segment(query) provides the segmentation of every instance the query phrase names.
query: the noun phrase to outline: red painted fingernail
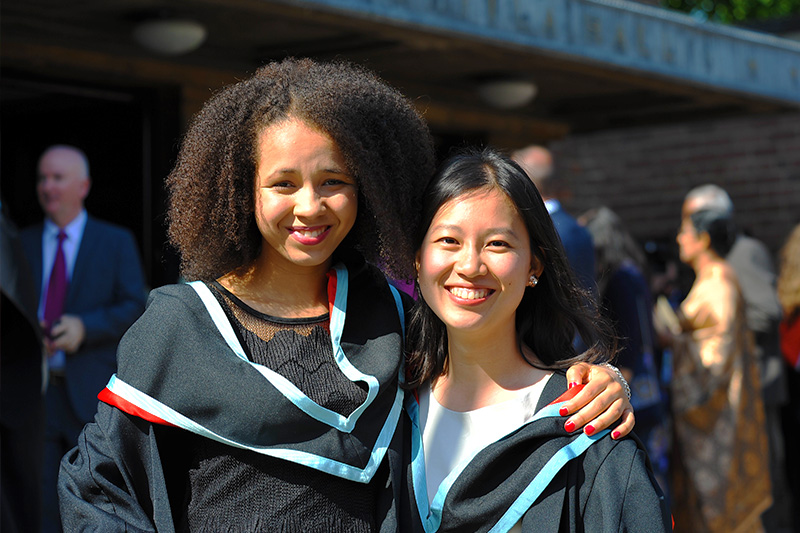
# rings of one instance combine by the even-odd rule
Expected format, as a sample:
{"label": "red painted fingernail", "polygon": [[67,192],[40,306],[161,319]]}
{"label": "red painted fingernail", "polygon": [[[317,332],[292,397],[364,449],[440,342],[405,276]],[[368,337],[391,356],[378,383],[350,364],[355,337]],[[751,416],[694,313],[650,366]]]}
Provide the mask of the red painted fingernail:
{"label": "red painted fingernail", "polygon": [[559,413],[562,416],[566,416],[570,413],[569,412],[568,408],[564,406],[560,408]]}
{"label": "red painted fingernail", "polygon": [[575,429],[575,424],[571,421],[567,421],[564,426],[565,430],[569,432],[573,432]]}
{"label": "red painted fingernail", "polygon": [[591,425],[586,425],[584,431],[587,434],[585,435],[590,435],[595,432],[595,428]]}
{"label": "red painted fingernail", "polygon": [[568,385],[568,389],[570,389],[578,385],[578,383],[576,382],[570,382]]}
{"label": "red painted fingernail", "polygon": [[612,438],[616,440],[617,439],[620,437],[620,432],[618,431],[614,431],[612,434]]}

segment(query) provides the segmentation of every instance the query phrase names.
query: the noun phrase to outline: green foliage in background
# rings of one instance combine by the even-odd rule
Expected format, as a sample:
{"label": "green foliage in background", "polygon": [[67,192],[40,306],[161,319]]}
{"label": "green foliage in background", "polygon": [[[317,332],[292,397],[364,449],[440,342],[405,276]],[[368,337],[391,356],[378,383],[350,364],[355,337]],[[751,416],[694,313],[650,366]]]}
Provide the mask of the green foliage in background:
{"label": "green foliage in background", "polygon": [[793,14],[800,13],[800,0],[662,0],[662,5],[669,8],[685,12],[704,20],[711,20],[726,23],[736,23],[753,20],[760,20],[787,16]]}

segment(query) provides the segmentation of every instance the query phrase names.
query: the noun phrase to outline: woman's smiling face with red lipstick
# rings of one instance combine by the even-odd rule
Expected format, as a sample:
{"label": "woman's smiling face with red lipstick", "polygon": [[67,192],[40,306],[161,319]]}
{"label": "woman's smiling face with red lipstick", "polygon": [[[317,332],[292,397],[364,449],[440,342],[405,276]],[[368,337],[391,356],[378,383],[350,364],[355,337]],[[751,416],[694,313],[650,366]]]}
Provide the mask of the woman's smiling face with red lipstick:
{"label": "woman's smiling face with red lipstick", "polygon": [[531,255],[529,235],[524,223],[509,199],[499,189],[485,188],[469,192],[443,204],[436,213],[426,234],[418,255],[419,284],[423,298],[448,329],[484,330],[490,334],[498,327],[513,326],[516,312],[531,274],[541,275],[540,262]]}
{"label": "woman's smiling face with red lipstick", "polygon": [[299,120],[291,118],[267,127],[260,135],[255,183],[255,215],[257,224],[264,241],[262,252],[270,265],[278,265],[282,262],[289,266],[328,267],[332,255],[355,224],[357,210],[357,186],[354,178],[348,174],[341,153],[330,137]]}

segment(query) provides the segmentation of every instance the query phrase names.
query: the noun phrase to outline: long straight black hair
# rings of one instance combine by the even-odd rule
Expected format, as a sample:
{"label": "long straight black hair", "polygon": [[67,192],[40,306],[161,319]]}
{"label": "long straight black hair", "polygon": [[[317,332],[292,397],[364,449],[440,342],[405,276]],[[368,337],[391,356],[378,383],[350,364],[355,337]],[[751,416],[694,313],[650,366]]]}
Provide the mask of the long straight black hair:
{"label": "long straight black hair", "polygon": [[[423,200],[422,219],[415,237],[415,247],[419,250],[432,220],[442,205],[467,193],[483,189],[496,189],[506,195],[515,207],[528,231],[532,255],[540,260],[545,268],[536,286],[526,288],[516,314],[516,329],[519,343],[532,349],[540,364],[525,357],[529,364],[554,369],[567,368],[577,362],[598,362],[610,360],[615,350],[615,339],[611,333],[612,329],[599,314],[593,297],[578,284],[568,264],[562,244],[538,190],[521,167],[509,158],[490,148],[460,152],[445,161],[429,184]],[[418,300],[410,316],[408,332],[407,387],[415,387],[447,371],[448,343],[446,327],[422,298],[417,286]],[[578,355],[573,345],[576,331],[590,349]]]}

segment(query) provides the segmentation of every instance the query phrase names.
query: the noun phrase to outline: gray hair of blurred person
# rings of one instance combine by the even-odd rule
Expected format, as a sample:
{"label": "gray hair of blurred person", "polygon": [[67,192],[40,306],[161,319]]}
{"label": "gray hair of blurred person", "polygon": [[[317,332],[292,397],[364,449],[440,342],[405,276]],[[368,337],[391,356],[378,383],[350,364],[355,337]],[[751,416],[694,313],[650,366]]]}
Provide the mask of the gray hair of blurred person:
{"label": "gray hair of blurred person", "polygon": [[536,145],[532,145],[515,151],[511,154],[511,158],[523,169],[536,186],[543,198],[553,197],[555,193],[554,164],[552,153],[545,147]]}
{"label": "gray hair of blurred person", "polygon": [[622,220],[616,213],[606,206],[600,206],[586,212],[578,218],[578,222],[590,232],[594,243],[598,288],[601,295],[603,293],[612,273],[622,264],[627,261],[633,263],[643,274],[647,266],[645,254],[640,246],[626,228]]}
{"label": "gray hair of blurred person", "polygon": [[683,204],[694,203],[695,207],[694,211],[703,210],[711,210],[720,212],[728,216],[732,221],[734,209],[733,203],[730,197],[726,191],[720,187],[714,184],[704,184],[690,190],[685,197]]}

